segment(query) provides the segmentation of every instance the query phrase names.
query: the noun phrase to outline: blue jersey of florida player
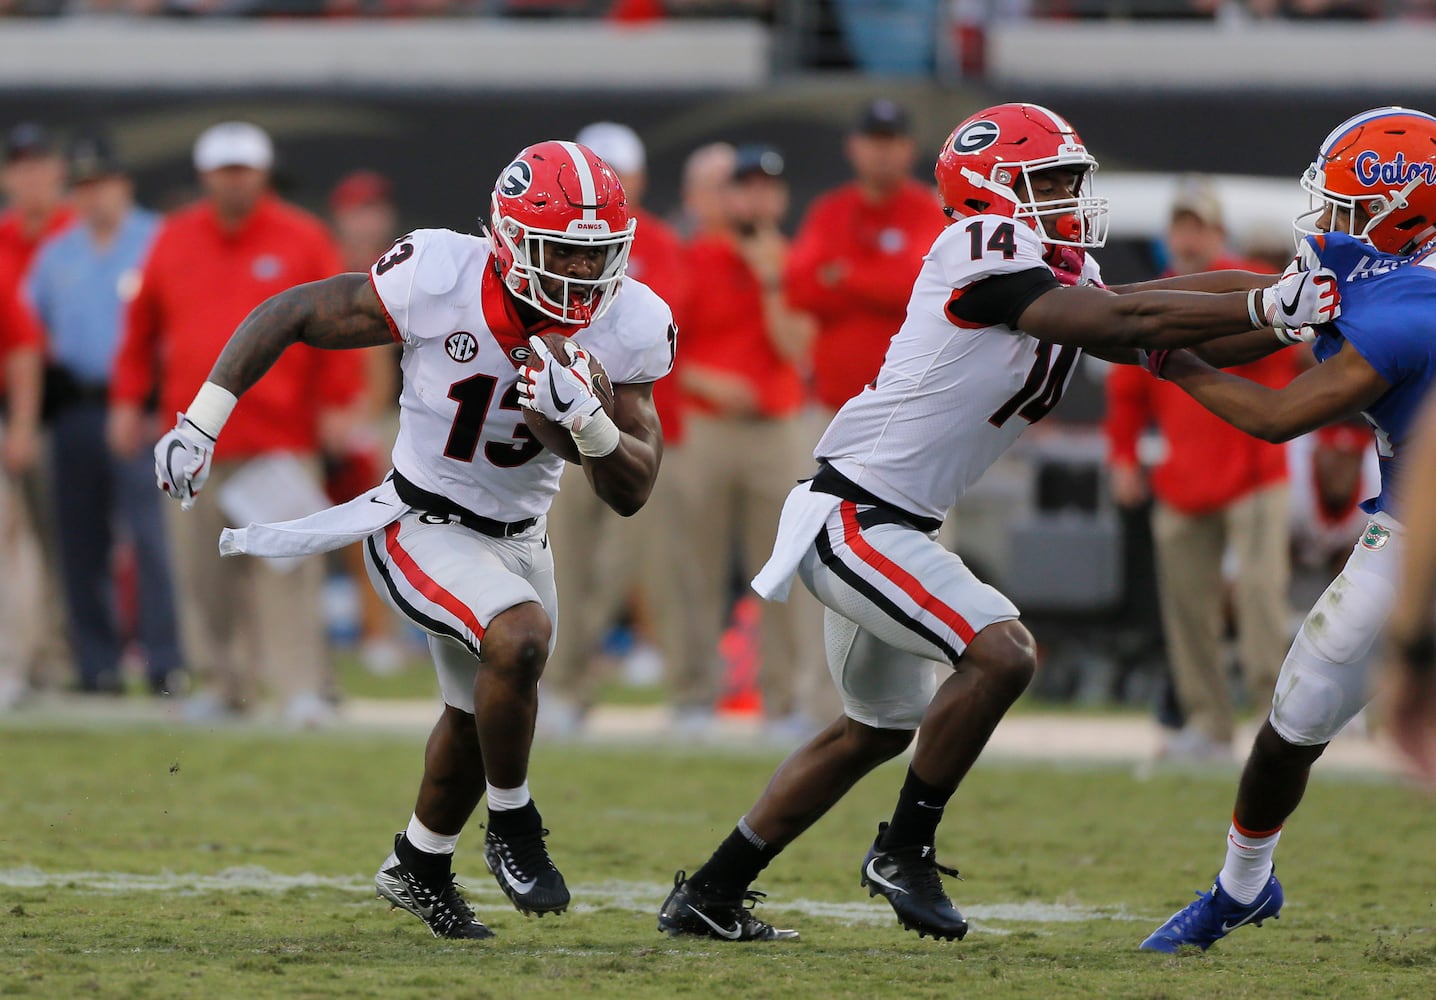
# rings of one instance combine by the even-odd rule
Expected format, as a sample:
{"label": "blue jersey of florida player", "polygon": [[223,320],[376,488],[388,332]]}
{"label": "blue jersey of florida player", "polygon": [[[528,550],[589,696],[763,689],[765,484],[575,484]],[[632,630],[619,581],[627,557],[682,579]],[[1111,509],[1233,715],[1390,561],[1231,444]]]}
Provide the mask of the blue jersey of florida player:
{"label": "blue jersey of florida player", "polygon": [[1313,348],[1318,362],[1331,358],[1348,342],[1391,387],[1362,414],[1374,428],[1381,467],[1381,493],[1360,505],[1369,513],[1386,512],[1399,519],[1402,515],[1395,508],[1395,491],[1400,475],[1401,451],[1436,371],[1436,244],[1430,244],[1408,258],[1382,253],[1346,234],[1334,233],[1310,238],[1323,265],[1336,273],[1342,313],[1335,322],[1320,327]]}

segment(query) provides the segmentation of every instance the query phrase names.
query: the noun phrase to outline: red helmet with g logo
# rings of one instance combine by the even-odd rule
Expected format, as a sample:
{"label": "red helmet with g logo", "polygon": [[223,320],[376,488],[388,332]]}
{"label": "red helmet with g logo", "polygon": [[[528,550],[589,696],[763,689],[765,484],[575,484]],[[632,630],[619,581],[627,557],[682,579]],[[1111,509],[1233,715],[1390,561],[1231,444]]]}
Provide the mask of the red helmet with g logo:
{"label": "red helmet with g logo", "polygon": [[[1010,103],[981,110],[960,123],[946,141],[934,169],[938,187],[948,218],[981,214],[999,214],[1026,221],[1047,244],[1081,247],[1100,247],[1105,243],[1108,221],[1107,200],[1084,193],[1098,165],[1070,124],[1050,110],[1036,104]],[[1028,181],[1032,174],[1055,168],[1071,169],[1081,175],[1072,198],[1036,201]],[[1055,216],[1054,237],[1040,221]]]}
{"label": "red helmet with g logo", "polygon": [[[1314,225],[1328,207],[1345,212],[1345,231],[1386,253],[1409,254],[1436,234],[1436,117],[1395,106],[1373,109],[1346,120],[1325,138],[1316,157],[1301,178],[1301,185],[1311,195],[1313,207],[1293,222],[1299,236],[1318,232]],[[1370,219],[1357,231],[1354,213],[1359,207]]]}
{"label": "red helmet with g logo", "polygon": [[[525,148],[500,174],[491,198],[490,231],[501,276],[512,294],[559,322],[580,325],[595,321],[611,306],[625,271],[637,223],[629,213],[623,188],[612,168],[588,148],[570,141],[545,141]],[[555,243],[606,249],[603,271],[594,279],[578,278],[552,270],[548,252]],[[559,290],[555,295],[543,288],[543,277],[551,280]]]}

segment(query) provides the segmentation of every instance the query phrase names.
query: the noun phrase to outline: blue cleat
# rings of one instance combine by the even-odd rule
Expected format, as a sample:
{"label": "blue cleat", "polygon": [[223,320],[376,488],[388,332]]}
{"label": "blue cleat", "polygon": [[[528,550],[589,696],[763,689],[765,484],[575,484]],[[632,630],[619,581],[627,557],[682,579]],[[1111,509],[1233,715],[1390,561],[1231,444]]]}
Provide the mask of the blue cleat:
{"label": "blue cleat", "polygon": [[1278,917],[1284,900],[1282,887],[1273,872],[1263,890],[1251,904],[1242,904],[1231,898],[1217,879],[1209,892],[1198,894],[1198,899],[1171,917],[1142,942],[1139,949],[1173,954],[1184,946],[1195,946],[1205,951],[1214,943],[1239,927],[1251,923],[1260,926],[1265,919]]}

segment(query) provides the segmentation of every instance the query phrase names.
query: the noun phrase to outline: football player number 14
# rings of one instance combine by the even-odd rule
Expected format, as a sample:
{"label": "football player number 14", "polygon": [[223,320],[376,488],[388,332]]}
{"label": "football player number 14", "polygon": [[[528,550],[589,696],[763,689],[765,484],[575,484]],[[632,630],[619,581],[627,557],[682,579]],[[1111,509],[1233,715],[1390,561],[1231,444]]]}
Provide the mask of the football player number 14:
{"label": "football player number 14", "polygon": [[1036,357],[1023,386],[987,419],[994,427],[1001,427],[1016,414],[1031,424],[1047,415],[1060,401],[1073,365],[1080,353],[1080,349],[1072,346],[1061,346],[1054,361],[1053,356],[1054,344],[1039,341],[1035,350]]}

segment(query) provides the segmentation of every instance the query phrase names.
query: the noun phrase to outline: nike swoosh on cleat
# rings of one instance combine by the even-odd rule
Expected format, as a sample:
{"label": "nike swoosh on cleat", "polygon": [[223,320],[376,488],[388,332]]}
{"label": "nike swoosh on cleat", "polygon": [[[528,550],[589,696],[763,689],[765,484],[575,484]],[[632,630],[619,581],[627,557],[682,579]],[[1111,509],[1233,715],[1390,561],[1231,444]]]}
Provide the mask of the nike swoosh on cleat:
{"label": "nike swoosh on cleat", "polygon": [[371,503],[389,506],[393,506],[389,501],[380,499],[377,497],[371,497],[370,500]]}
{"label": "nike swoosh on cleat", "polygon": [[559,397],[555,380],[551,368],[549,372],[550,391],[556,410],[561,413],[565,412],[570,408],[574,401],[572,398],[564,400]]}
{"label": "nike swoosh on cleat", "polygon": [[505,863],[501,861],[499,866],[500,874],[510,887],[520,894],[526,894],[532,890],[536,884],[537,878],[530,880],[526,882],[518,879],[510,872]]}
{"label": "nike swoosh on cleat", "polygon": [[1262,906],[1259,906],[1251,913],[1242,919],[1234,923],[1229,924],[1225,922],[1222,922],[1221,929],[1224,934],[1241,926],[1250,922],[1260,914]]}
{"label": "nike swoosh on cleat", "polygon": [[390,892],[385,894],[390,901],[401,906],[427,922],[432,919],[434,912],[434,905],[425,906],[418,903],[409,885],[401,879],[396,879],[384,873],[380,873],[380,877]]}
{"label": "nike swoosh on cleat", "polygon": [[1302,279],[1290,302],[1279,302],[1285,314],[1289,316],[1294,313],[1298,305],[1301,292],[1308,278],[1309,274],[1303,274]]}
{"label": "nike swoosh on cleat", "polygon": [[887,880],[881,876],[876,871],[875,866],[877,859],[870,860],[865,869],[865,873],[869,879],[889,889],[906,894],[906,889]]}
{"label": "nike swoosh on cleat", "polygon": [[716,933],[727,940],[738,940],[741,936],[741,928],[736,925],[731,929],[722,927],[691,904],[686,904],[688,908]]}

